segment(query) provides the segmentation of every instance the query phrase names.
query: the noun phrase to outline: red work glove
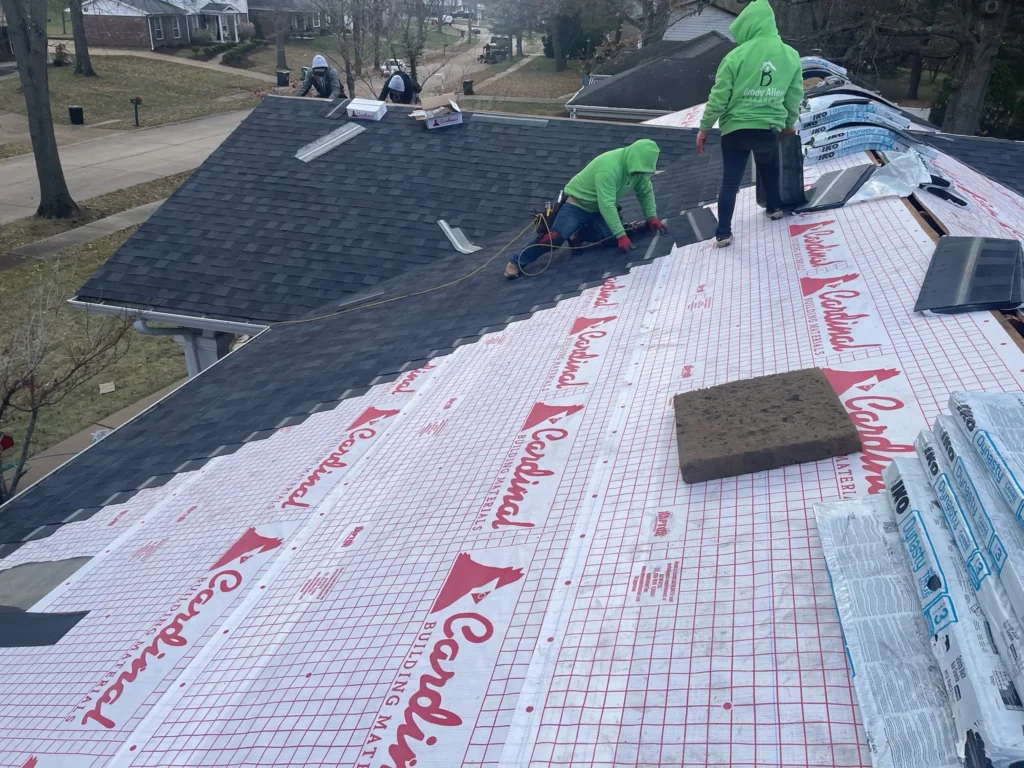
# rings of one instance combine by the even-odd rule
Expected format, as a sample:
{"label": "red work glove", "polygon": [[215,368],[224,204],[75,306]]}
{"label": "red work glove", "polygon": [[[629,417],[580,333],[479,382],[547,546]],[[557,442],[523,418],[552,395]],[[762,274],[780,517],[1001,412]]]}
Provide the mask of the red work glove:
{"label": "red work glove", "polygon": [[668,230],[667,224],[654,216],[647,221],[648,228],[653,232],[662,233],[666,233]]}
{"label": "red work glove", "polygon": [[697,135],[696,144],[698,154],[702,154],[705,150],[705,144],[707,136],[707,131],[702,130],[701,129]]}
{"label": "red work glove", "polygon": [[619,250],[624,253],[628,253],[630,250],[634,249],[634,247],[627,235],[624,234],[617,239],[617,245]]}

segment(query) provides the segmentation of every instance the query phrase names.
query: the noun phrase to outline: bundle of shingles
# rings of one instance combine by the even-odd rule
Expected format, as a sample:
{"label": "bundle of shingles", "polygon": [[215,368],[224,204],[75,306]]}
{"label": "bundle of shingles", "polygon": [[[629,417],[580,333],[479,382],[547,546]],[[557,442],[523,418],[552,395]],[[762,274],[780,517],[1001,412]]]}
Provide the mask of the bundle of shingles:
{"label": "bundle of shingles", "polygon": [[915,443],[918,459],[898,458],[884,471],[887,495],[896,518],[904,548],[953,715],[960,752],[967,764],[1000,768],[1020,765],[1024,758],[1024,632],[1020,618],[1024,616],[1024,394],[954,393],[949,400],[951,415],[939,415],[932,430],[923,430]]}

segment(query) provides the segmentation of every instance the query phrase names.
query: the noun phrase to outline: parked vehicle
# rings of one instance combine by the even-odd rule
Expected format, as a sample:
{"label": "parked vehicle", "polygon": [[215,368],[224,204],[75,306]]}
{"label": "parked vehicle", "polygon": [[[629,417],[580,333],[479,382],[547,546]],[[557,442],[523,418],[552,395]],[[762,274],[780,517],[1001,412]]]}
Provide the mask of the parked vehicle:
{"label": "parked vehicle", "polygon": [[404,71],[406,67],[403,60],[395,59],[388,59],[381,64],[380,71],[381,75],[390,75],[400,70]]}

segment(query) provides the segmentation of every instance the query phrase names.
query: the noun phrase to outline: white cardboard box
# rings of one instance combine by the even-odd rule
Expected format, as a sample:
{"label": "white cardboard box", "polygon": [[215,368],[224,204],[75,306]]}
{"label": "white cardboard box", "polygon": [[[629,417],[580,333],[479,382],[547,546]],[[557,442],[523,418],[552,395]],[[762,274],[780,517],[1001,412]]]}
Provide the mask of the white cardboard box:
{"label": "white cardboard box", "polygon": [[972,448],[968,437],[959,427],[959,423],[954,417],[942,415],[935,421],[935,434],[951,462],[951,477],[966,510],[972,521],[975,534],[990,567],[1002,584],[1019,622],[1024,616],[1024,528],[1018,524],[988,474],[981,458]]}
{"label": "white cardboard box", "polygon": [[[1024,760],[1024,705],[995,647],[963,561],[921,464],[914,459],[897,457],[883,472],[888,496],[896,516],[910,569],[914,575],[931,638],[930,644],[941,670],[957,730],[957,747],[961,760],[967,751],[975,758],[980,748],[994,768],[1010,768],[1016,761]],[[972,762],[967,765],[985,765],[984,761]]]}
{"label": "white cardboard box", "polygon": [[975,393],[955,392],[950,395],[949,405],[951,414],[971,440],[972,445],[983,461],[991,477],[1019,523],[1024,526],[1024,396],[1006,393]]}
{"label": "white cardboard box", "polygon": [[432,129],[454,125],[459,125],[463,123],[463,115],[461,111],[458,111],[441,115],[433,115],[428,113],[426,120],[427,128]]}
{"label": "white cardboard box", "polygon": [[387,110],[385,102],[367,99],[357,98],[351,100],[346,107],[349,118],[377,121],[381,120],[385,114]]}
{"label": "white cardboard box", "polygon": [[989,624],[993,640],[1018,692],[1024,691],[1024,640],[1019,620],[1000,581],[979,537],[963,493],[954,480],[952,466],[941,439],[937,434],[924,429],[920,434],[916,443],[924,470],[931,475],[932,488],[942,509],[946,523],[954,534],[954,539],[963,557],[980,605]]}

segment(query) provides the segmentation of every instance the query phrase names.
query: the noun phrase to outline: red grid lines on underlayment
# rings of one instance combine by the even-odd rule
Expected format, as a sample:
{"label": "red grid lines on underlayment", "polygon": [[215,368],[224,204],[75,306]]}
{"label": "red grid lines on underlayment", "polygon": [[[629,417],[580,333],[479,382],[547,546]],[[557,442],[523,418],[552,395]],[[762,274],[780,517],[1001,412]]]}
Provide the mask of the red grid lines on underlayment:
{"label": "red grid lines on underlayment", "polygon": [[[57,647],[1,650],[0,702],[0,765],[184,765],[509,766],[867,766],[871,762],[849,678],[838,620],[810,508],[814,501],[878,491],[881,467],[903,452],[954,388],[1018,388],[1024,357],[990,314],[927,318],[910,312],[933,245],[901,200],[884,200],[768,223],[746,189],[739,198],[735,246],[722,252],[700,243],[632,271],[304,422],[66,530],[87,532],[76,552],[97,556],[45,601],[45,609],[91,612]],[[733,380],[815,366],[822,367],[863,435],[864,454],[689,486],[679,479],[671,404],[674,393]],[[70,552],[70,538],[37,541],[34,556]],[[120,676],[156,641],[158,651],[129,680]],[[119,685],[100,710],[112,727],[82,716]],[[849,158],[822,165],[824,171],[864,161]]]}

